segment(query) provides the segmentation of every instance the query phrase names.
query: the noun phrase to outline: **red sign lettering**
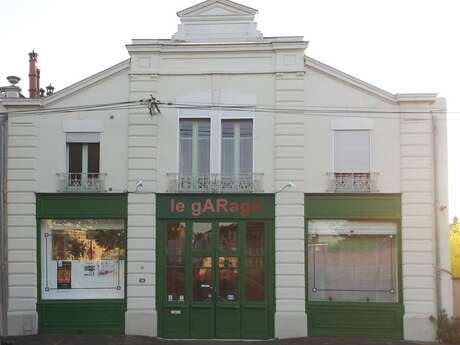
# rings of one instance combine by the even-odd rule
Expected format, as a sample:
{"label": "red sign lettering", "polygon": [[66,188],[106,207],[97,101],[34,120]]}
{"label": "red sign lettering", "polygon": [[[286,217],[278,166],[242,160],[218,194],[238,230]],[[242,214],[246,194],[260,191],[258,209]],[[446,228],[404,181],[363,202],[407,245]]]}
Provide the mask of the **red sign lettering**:
{"label": "red sign lettering", "polygon": [[193,201],[188,205],[181,201],[177,202],[173,199],[171,199],[170,210],[171,213],[183,213],[190,209],[192,216],[198,216],[206,214],[229,214],[227,213],[237,214],[244,217],[260,212],[262,209],[262,204],[258,202],[247,201],[243,202],[233,201],[229,202],[229,200],[225,198],[218,198],[214,200],[212,198],[208,198],[203,201]]}

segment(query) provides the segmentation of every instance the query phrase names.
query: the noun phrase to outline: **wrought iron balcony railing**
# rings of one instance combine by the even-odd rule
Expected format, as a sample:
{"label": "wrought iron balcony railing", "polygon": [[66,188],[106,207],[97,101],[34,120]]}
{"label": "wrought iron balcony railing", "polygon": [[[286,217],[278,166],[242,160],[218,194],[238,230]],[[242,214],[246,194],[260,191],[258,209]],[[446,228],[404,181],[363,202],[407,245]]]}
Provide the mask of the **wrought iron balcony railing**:
{"label": "wrought iron balcony railing", "polygon": [[328,179],[328,192],[378,192],[377,183],[378,173],[327,173]]}
{"label": "wrought iron balcony railing", "polygon": [[178,173],[167,173],[168,181],[168,192],[179,193],[246,193],[263,192],[262,181],[263,173],[246,173],[234,175],[218,174],[187,175],[183,175]]}
{"label": "wrought iron balcony railing", "polygon": [[57,173],[58,181],[58,192],[105,192],[106,190],[105,185],[106,173]]}

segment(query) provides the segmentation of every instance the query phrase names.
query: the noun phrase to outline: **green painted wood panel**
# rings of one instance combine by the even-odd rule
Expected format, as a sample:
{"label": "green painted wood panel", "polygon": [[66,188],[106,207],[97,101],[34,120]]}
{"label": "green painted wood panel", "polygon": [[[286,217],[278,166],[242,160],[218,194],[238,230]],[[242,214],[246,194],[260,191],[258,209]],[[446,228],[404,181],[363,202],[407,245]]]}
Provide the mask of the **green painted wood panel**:
{"label": "green painted wood panel", "polygon": [[[232,220],[238,222],[241,231],[239,235],[239,250],[235,252],[221,252],[218,248],[217,236],[218,232],[218,223],[230,221],[229,219],[209,220],[198,221],[212,223],[213,232],[212,239],[212,248],[206,251],[191,251],[191,232],[193,220],[189,219],[180,219],[186,225],[186,246],[185,250],[186,270],[186,286],[185,301],[168,301],[166,290],[166,263],[165,256],[167,223],[177,223],[179,219],[159,219],[157,223],[157,276],[156,284],[157,308],[159,312],[158,332],[160,337],[173,338],[190,338],[207,339],[211,338],[232,339],[266,339],[274,337],[274,220],[261,220],[253,221],[263,223],[265,228],[264,247],[265,256],[264,263],[266,268],[265,275],[265,299],[258,301],[246,301],[245,297],[244,277],[245,269],[244,264],[245,233],[247,225],[253,220]],[[195,257],[212,257],[214,264],[219,256],[230,256],[239,258],[239,278],[240,294],[235,302],[219,300],[200,302],[192,302],[192,267],[191,260]],[[219,291],[216,266],[213,265],[213,286]]]}
{"label": "green painted wood panel", "polygon": [[[394,221],[398,226],[397,236],[398,240],[398,299],[398,303],[321,302],[308,302],[308,280],[306,293],[307,299],[306,308],[307,312],[308,332],[309,336],[359,336],[403,339],[403,319],[404,311],[402,291],[402,273],[401,226],[401,194],[338,194],[305,194],[306,239],[308,236],[308,219],[337,219],[389,221]],[[308,246],[305,246],[306,253],[306,277],[308,277]]]}
{"label": "green painted wood panel", "polygon": [[203,339],[210,339],[214,338],[215,322],[215,313],[214,308],[207,308],[191,307],[191,315],[194,317],[191,317],[190,334],[190,338]]}
{"label": "green painted wood panel", "polygon": [[225,339],[237,339],[241,338],[241,311],[240,307],[226,307],[221,306],[216,308],[216,338]]}
{"label": "green painted wood panel", "polygon": [[[37,205],[37,253],[38,277],[37,281],[38,297],[37,308],[39,333],[44,334],[124,334],[125,328],[126,297],[122,299],[89,299],[67,300],[42,300],[41,295],[41,270],[40,219],[63,219],[67,218],[82,219],[127,218],[127,194],[113,193],[37,193],[36,197]],[[126,290],[126,275],[125,277],[125,292]],[[126,231],[125,233],[125,247],[126,245]]]}
{"label": "green painted wood panel", "polygon": [[274,219],[275,209],[274,194],[180,194],[157,194],[157,218],[164,219],[257,219]]}
{"label": "green painted wood panel", "polygon": [[399,219],[401,216],[401,195],[399,194],[344,194],[305,194],[305,217],[311,219],[331,219],[335,218],[342,219]]}
{"label": "green painted wood panel", "polygon": [[269,310],[264,308],[252,307],[247,307],[243,307],[241,324],[242,324],[241,334],[243,339],[264,339],[269,332],[270,327],[270,323],[266,323],[269,318]]}
{"label": "green painted wood panel", "polygon": [[36,304],[39,315],[39,334],[124,334],[125,328],[126,300],[102,300],[56,300],[40,301]]}
{"label": "green painted wood panel", "polygon": [[162,308],[160,317],[161,316],[163,320],[163,328],[161,332],[160,336],[167,338],[190,338],[189,331],[190,316],[188,308],[178,307],[168,307],[166,308]]}
{"label": "green painted wood panel", "polygon": [[36,210],[37,218],[127,218],[127,194],[113,193],[36,193]]}
{"label": "green painted wood panel", "polygon": [[403,306],[398,304],[382,304],[372,303],[367,305],[360,303],[339,303],[318,302],[316,303],[307,303],[308,334],[312,336],[360,336],[403,339],[403,322],[402,322],[404,310]]}

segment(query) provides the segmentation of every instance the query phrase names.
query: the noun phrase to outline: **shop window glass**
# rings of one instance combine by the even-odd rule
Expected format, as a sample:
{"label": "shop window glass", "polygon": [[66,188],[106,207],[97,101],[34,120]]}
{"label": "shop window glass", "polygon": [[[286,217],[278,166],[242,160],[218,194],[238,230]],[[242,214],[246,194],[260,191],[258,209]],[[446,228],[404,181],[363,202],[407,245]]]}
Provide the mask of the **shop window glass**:
{"label": "shop window glass", "polygon": [[308,222],[308,295],[310,301],[342,301],[365,302],[398,302],[398,254],[397,227],[395,223],[382,222],[333,220],[316,220]]}
{"label": "shop window glass", "polygon": [[169,223],[167,226],[167,232],[166,237],[167,241],[166,246],[166,287],[167,301],[172,302],[181,302],[185,301],[185,280],[186,282],[184,261],[185,249],[185,222],[178,222],[176,223]]}
{"label": "shop window glass", "polygon": [[219,251],[229,251],[233,252],[238,250],[238,223],[234,222],[228,222],[223,223],[219,223]]}
{"label": "shop window glass", "polygon": [[83,299],[106,298],[124,298],[125,260],[125,228],[123,220],[71,219],[63,219],[59,220],[41,220],[41,247],[42,299]]}
{"label": "shop window glass", "polygon": [[264,252],[264,222],[248,222],[246,228],[246,239],[245,262],[245,299],[248,301],[260,301],[264,300],[265,288]]}
{"label": "shop window glass", "polygon": [[238,257],[219,257],[218,278],[219,276],[219,297],[221,301],[226,301],[231,302],[238,301],[239,297],[239,278]]}

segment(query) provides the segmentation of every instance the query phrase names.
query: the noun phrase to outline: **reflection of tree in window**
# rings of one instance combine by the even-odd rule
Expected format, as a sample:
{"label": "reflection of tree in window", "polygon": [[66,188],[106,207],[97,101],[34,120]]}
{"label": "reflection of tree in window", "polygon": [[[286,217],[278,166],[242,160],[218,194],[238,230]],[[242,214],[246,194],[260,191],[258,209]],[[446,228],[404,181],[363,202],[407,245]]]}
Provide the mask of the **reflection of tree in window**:
{"label": "reflection of tree in window", "polygon": [[169,303],[170,301],[184,301],[185,295],[185,270],[183,253],[184,255],[185,229],[185,223],[181,222],[169,223],[167,226],[166,242],[167,251],[166,264],[167,268],[166,281],[166,290]]}
{"label": "reflection of tree in window", "polygon": [[264,258],[264,222],[248,222],[246,228],[245,274],[245,297],[247,301],[260,301],[264,300],[265,292],[265,281]]}
{"label": "reflection of tree in window", "polygon": [[219,233],[220,251],[236,251],[238,246],[238,223],[219,223]]}
{"label": "reflection of tree in window", "polygon": [[228,301],[234,301],[238,300],[239,295],[238,282],[239,275],[238,268],[238,257],[219,257],[219,293],[220,297]]}
{"label": "reflection of tree in window", "polygon": [[53,260],[92,260],[111,259],[124,260],[124,233],[120,230],[52,230],[53,244]]}
{"label": "reflection of tree in window", "polygon": [[193,233],[192,246],[193,250],[209,250],[211,245],[212,237],[212,223],[198,223],[194,222],[193,225]]}
{"label": "reflection of tree in window", "polygon": [[122,231],[104,230],[96,230],[94,235],[94,239],[99,247],[103,247],[105,255],[110,257],[117,256],[121,259],[125,258],[124,257],[124,235]]}

